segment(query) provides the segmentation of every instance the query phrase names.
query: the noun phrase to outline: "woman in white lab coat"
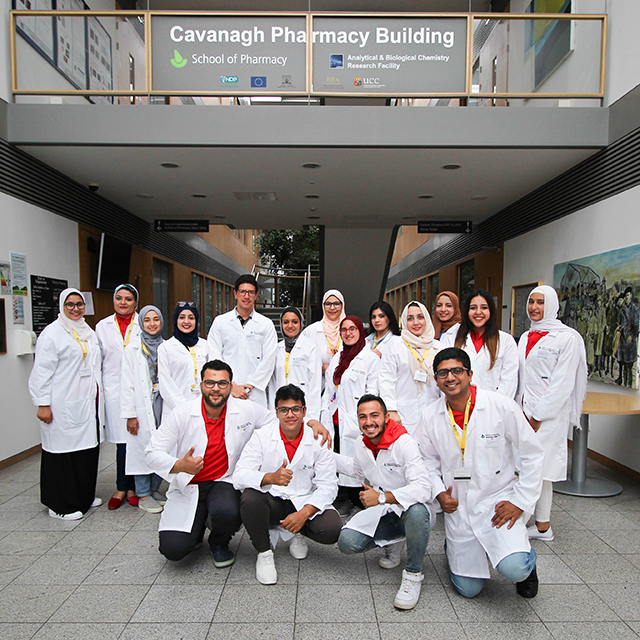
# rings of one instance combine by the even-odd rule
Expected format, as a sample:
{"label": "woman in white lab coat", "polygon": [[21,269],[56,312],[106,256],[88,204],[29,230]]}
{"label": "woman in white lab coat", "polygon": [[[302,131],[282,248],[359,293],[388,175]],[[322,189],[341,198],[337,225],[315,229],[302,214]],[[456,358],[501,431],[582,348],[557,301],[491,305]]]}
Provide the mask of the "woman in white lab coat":
{"label": "woman in white lab coat", "polygon": [[326,371],[332,358],[341,348],[340,323],[346,316],[344,308],[344,298],[340,291],[332,289],[325,292],[323,299],[323,319],[310,325],[303,330],[303,335],[313,341],[321,355],[323,373]]}
{"label": "woman in white lab coat", "polygon": [[200,371],[209,358],[208,345],[206,340],[198,336],[199,320],[199,312],[194,302],[178,302],[172,318],[174,328],[172,337],[158,347],[158,374],[160,394],[163,399],[163,419],[179,405],[188,400],[200,397]]}
{"label": "woman in white lab coat", "polygon": [[413,300],[404,309],[401,318],[402,331],[400,337],[393,337],[383,353],[381,361],[379,378],[380,392],[392,419],[406,428],[410,435],[414,434],[418,424],[421,410],[439,397],[440,393],[434,380],[432,366],[435,355],[440,348],[438,341],[434,340],[434,329],[428,312],[422,303]]}
{"label": "woman in white lab coat", "polygon": [[162,478],[150,470],[145,462],[144,451],[152,435],[160,424],[163,403],[158,384],[158,348],[164,342],[162,337],[163,319],[161,311],[155,305],[144,306],[140,313],[140,340],[125,351],[122,368],[121,383],[121,415],[127,422],[126,445],[127,443],[126,474],[134,477],[136,494],[139,499],[138,508],[151,513],[160,513],[166,498],[158,492]]}
{"label": "woman in white lab coat", "polygon": [[322,387],[322,363],[320,354],[314,343],[307,337],[301,334],[301,330],[303,321],[301,312],[295,307],[287,307],[281,315],[280,322],[284,339],[278,343],[275,367],[268,389],[269,395],[269,408],[274,409],[275,394],[279,388],[288,384],[294,384],[304,392],[307,410],[307,420],[320,420],[320,414]]}
{"label": "woman in white lab coat", "polygon": [[460,326],[455,335],[447,334],[441,341],[442,348],[453,346],[463,349],[470,356],[474,385],[480,388],[498,392],[514,400],[518,383],[518,360],[517,345],[511,335],[498,329],[497,317],[498,313],[493,297],[486,290],[476,290],[469,295],[464,304]]}
{"label": "woman in white lab coat", "polygon": [[101,383],[101,354],[96,334],[84,321],[85,299],[80,290],[69,288],[60,293],[58,319],[44,329],[37,340],[34,365],[29,380],[29,390],[34,404],[38,407],[37,416],[41,423],[41,502],[48,507],[50,516],[66,520],[78,520],[93,506],[99,506],[103,501],[95,496],[98,466],[100,434],[96,404]]}
{"label": "woman in white lab coat", "polygon": [[443,343],[448,335],[454,336],[457,332],[461,318],[460,306],[458,296],[454,293],[450,291],[443,291],[438,294],[436,298],[433,320],[433,324],[435,333],[435,338]]}
{"label": "woman in white lab coat", "polygon": [[139,340],[139,329],[138,318],[135,312],[139,298],[137,289],[129,284],[121,284],[114,291],[113,301],[115,313],[101,320],[96,326],[96,334],[102,351],[104,396],[106,419],[106,440],[117,444],[116,461],[117,476],[116,481],[116,491],[108,503],[108,508],[112,510],[119,508],[125,499],[134,507],[139,503],[135,493],[135,485],[133,477],[126,474],[126,421],[120,417],[120,379],[123,355],[127,348]]}
{"label": "woman in white lab coat", "polygon": [[369,313],[370,321],[373,330],[366,338],[366,346],[380,357],[382,356],[382,350],[390,343],[392,336],[400,336],[400,331],[395,314],[391,306],[386,302],[382,301],[378,301],[372,305]]}
{"label": "woman in white lab coat", "polygon": [[[361,436],[357,414],[357,401],[365,394],[378,394],[378,372],[380,359],[372,350],[365,348],[365,335],[363,323],[357,316],[346,316],[340,324],[340,333],[343,344],[342,350],[334,355],[325,373],[325,386],[323,394],[321,423],[332,433],[334,451],[353,457],[356,442]],[[339,474],[338,502],[345,502],[346,497],[355,506],[360,506],[359,493],[362,485],[358,480]]]}
{"label": "woman in white lab coat", "polygon": [[585,345],[580,334],[557,319],[559,303],[556,291],[551,286],[543,285],[533,289],[529,295],[527,313],[531,322],[531,329],[521,336],[518,347],[520,369],[517,399],[533,429],[537,431],[545,452],[542,493],[535,510],[535,524],[527,528],[530,538],[550,541],[554,538],[550,523],[550,517],[553,491],[552,482],[566,480],[567,468],[567,439],[570,428],[579,422],[587,385],[587,367]]}

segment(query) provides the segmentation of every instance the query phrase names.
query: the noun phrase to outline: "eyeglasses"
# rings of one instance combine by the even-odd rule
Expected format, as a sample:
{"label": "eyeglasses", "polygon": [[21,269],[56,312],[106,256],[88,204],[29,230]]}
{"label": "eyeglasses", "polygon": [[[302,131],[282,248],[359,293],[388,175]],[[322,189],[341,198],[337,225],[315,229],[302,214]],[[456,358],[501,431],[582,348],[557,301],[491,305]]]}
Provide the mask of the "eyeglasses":
{"label": "eyeglasses", "polygon": [[224,380],[217,381],[215,380],[205,380],[201,382],[205,388],[210,389],[217,387],[221,390],[225,390],[230,386],[231,382]]}
{"label": "eyeglasses", "polygon": [[342,306],[342,302],[325,302],[324,304],[324,308],[331,309],[331,308],[336,309],[341,307]]}
{"label": "eyeglasses", "polygon": [[236,292],[238,296],[247,296],[252,297],[258,294],[257,293],[257,292],[252,289],[253,290],[248,290],[244,289],[246,290],[237,290],[237,292]]}
{"label": "eyeglasses", "polygon": [[177,307],[181,308],[185,308],[197,309],[197,306],[195,302],[189,301],[180,301],[178,302],[177,303]]}
{"label": "eyeglasses", "polygon": [[449,369],[441,368],[435,373],[435,376],[440,379],[444,379],[448,377],[449,373],[450,373],[457,377],[461,376],[465,371],[469,371],[469,369],[464,367],[454,367]]}
{"label": "eyeglasses", "polygon": [[299,416],[302,412],[304,408],[303,406],[296,405],[289,407],[285,406],[281,407],[277,407],[276,410],[277,414],[284,417],[290,412],[295,416]]}
{"label": "eyeglasses", "polygon": [[349,327],[341,329],[340,328],[340,332],[341,334],[354,333],[358,332],[358,328],[354,326],[353,327]]}
{"label": "eyeglasses", "polygon": [[72,309],[77,308],[79,310],[83,309],[85,306],[85,302],[81,301],[76,303],[70,302],[66,302],[64,303],[64,307],[69,310],[74,310]]}

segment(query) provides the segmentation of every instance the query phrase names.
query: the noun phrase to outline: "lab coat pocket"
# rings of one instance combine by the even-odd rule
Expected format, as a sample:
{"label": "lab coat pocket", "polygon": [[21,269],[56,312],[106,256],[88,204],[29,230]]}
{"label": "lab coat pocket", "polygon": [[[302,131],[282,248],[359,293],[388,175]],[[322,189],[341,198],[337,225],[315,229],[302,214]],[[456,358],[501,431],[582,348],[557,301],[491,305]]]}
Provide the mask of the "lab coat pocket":
{"label": "lab coat pocket", "polygon": [[504,445],[504,435],[497,433],[483,433],[478,436],[476,440],[476,457],[478,470],[483,474],[495,474],[500,472]]}
{"label": "lab coat pocket", "polygon": [[[90,418],[92,414],[92,404],[93,398],[89,397],[86,397],[79,400],[66,402],[64,409],[67,419],[60,426],[63,428],[73,428],[86,423]],[[95,413],[95,408],[93,408],[93,412]]]}
{"label": "lab coat pocket", "polygon": [[246,337],[247,352],[250,358],[260,361],[262,358],[262,340],[263,336],[255,333],[249,333]]}

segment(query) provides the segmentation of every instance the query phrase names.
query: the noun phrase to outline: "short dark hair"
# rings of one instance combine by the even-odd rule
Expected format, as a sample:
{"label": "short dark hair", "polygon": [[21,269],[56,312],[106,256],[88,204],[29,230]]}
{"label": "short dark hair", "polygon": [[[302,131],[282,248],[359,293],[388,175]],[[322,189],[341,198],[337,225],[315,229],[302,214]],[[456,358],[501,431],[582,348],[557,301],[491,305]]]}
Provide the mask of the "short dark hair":
{"label": "short dark hair", "polygon": [[358,410],[362,404],[370,402],[377,402],[381,407],[384,413],[388,413],[388,411],[385,403],[381,397],[373,394],[364,394],[358,401],[357,406]]}
{"label": "short dark hair", "polygon": [[446,360],[459,360],[465,368],[471,371],[471,362],[468,354],[462,349],[455,347],[449,347],[438,352],[435,357],[433,363],[433,370],[434,374],[437,373],[438,367],[440,363]]}
{"label": "short dark hair", "polygon": [[305,407],[305,394],[300,388],[293,384],[289,384],[279,388],[276,393],[274,404],[277,408],[280,401],[292,400],[301,402],[302,406]]}
{"label": "short dark hair", "polygon": [[229,380],[232,381],[233,379],[233,375],[231,367],[227,363],[223,361],[218,359],[214,359],[214,360],[206,362],[203,366],[201,370],[201,379],[204,380],[204,374],[206,370],[227,371],[229,375]]}
{"label": "short dark hair", "polygon": [[253,275],[249,274],[244,274],[239,276],[236,281],[234,286],[234,290],[238,291],[240,286],[243,284],[249,284],[253,286],[256,293],[257,293],[259,289],[258,284],[256,279]]}

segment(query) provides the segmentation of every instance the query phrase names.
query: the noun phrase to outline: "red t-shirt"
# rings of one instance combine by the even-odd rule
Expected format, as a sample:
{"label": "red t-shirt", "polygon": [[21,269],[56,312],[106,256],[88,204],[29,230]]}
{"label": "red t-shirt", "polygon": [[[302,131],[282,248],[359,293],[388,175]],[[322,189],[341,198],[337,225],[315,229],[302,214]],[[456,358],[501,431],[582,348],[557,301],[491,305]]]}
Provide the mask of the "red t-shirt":
{"label": "red t-shirt", "polygon": [[532,349],[537,343],[540,339],[549,333],[548,331],[544,332],[534,331],[529,331],[528,336],[525,357],[527,357]]}
{"label": "red t-shirt", "polygon": [[205,423],[208,440],[203,462],[204,464],[203,469],[191,480],[190,484],[194,484],[221,478],[228,471],[228,455],[225,442],[225,432],[226,404],[219,419],[213,420],[208,418],[205,407],[204,400],[202,400],[202,413]]}
{"label": "red t-shirt", "polygon": [[125,337],[126,331],[132,320],[134,313],[127,315],[122,315],[116,314],[116,319],[118,326],[123,338]]}
{"label": "red t-shirt", "polygon": [[396,423],[390,419],[378,445],[374,445],[368,437],[363,436],[363,441],[366,447],[373,452],[375,459],[380,451],[380,450],[387,449],[403,434],[407,433],[405,427]]}
{"label": "red t-shirt", "polygon": [[281,428],[280,429],[280,434],[282,439],[284,443],[285,449],[290,462],[293,458],[302,439],[304,431],[304,423],[299,435],[295,440],[291,441],[287,439]]}
{"label": "red t-shirt", "polygon": [[[464,421],[465,411],[459,412],[451,408],[454,420],[458,427],[462,430],[464,427]],[[471,416],[475,405],[476,397],[476,393],[477,389],[474,385],[470,385],[471,399],[471,403],[469,411],[469,419]]]}
{"label": "red t-shirt", "polygon": [[473,343],[477,353],[481,350],[484,344],[484,332],[480,333],[476,333],[475,331],[471,331],[470,334]]}

